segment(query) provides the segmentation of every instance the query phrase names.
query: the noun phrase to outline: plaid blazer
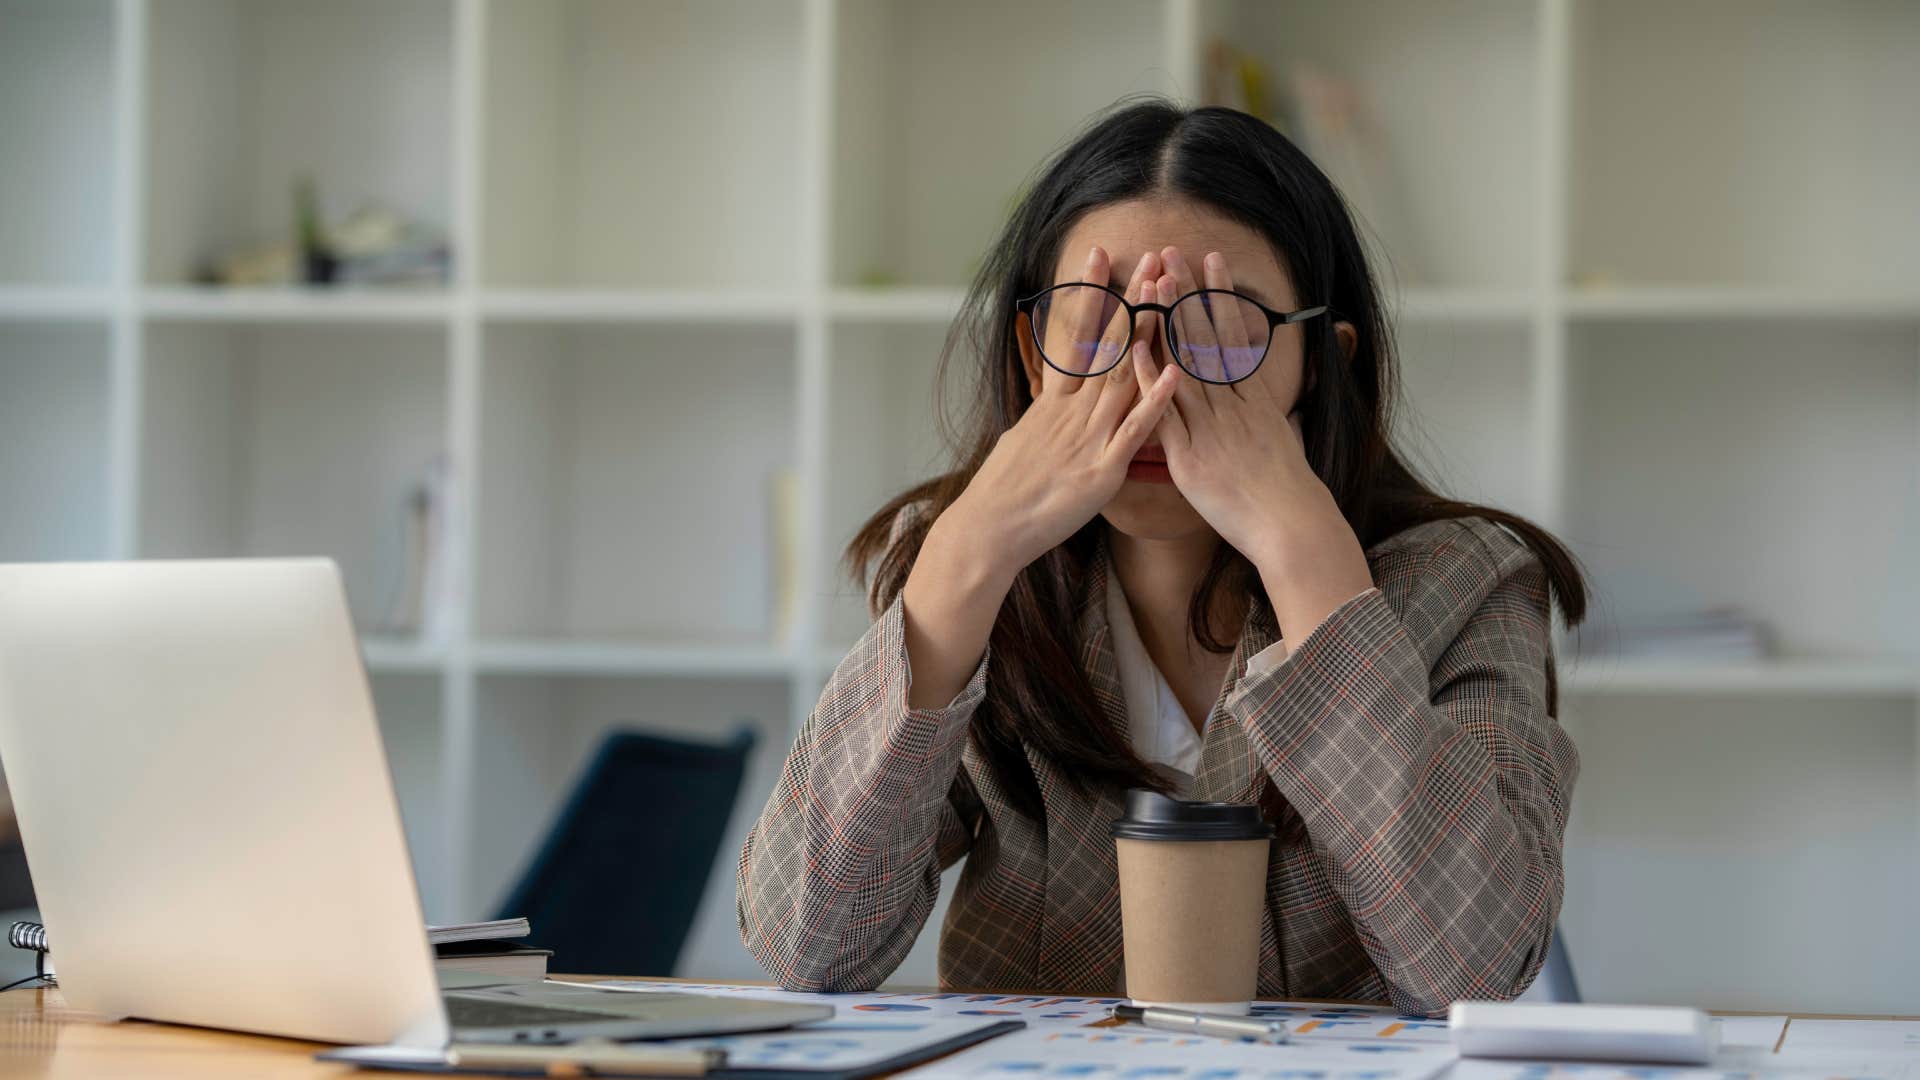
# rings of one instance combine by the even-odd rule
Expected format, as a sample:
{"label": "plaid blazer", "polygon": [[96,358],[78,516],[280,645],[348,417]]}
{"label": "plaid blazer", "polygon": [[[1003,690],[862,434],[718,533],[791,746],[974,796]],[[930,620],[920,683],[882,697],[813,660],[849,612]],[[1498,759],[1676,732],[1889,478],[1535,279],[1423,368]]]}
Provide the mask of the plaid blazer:
{"label": "plaid blazer", "polygon": [[[1425,523],[1379,543],[1367,555],[1376,586],[1341,605],[1275,669],[1247,678],[1244,661],[1279,638],[1264,604],[1248,616],[1221,694],[1207,720],[1192,798],[1263,804],[1278,830],[1270,854],[1257,986],[1261,997],[1386,998],[1408,1013],[1439,1014],[1455,999],[1505,999],[1523,992],[1543,965],[1563,894],[1562,842],[1578,755],[1549,707],[1554,683],[1547,588],[1541,563],[1510,533],[1480,518]],[[736,907],[744,944],[773,978],[788,989],[869,990],[890,975],[912,946],[936,900],[943,869],[965,858],[939,946],[943,986],[1102,995],[1124,992],[1120,901],[1110,822],[1122,812],[1120,791],[1078,796],[1048,759],[1027,754],[1046,812],[1038,822],[1019,815],[966,733],[990,677],[990,654],[947,708],[910,711],[902,607],[896,599],[840,664],[790,750],[778,784],[739,854]],[[1124,741],[1127,716],[1102,602],[1109,565],[1102,551],[1078,607],[1084,666],[1109,721]]]}

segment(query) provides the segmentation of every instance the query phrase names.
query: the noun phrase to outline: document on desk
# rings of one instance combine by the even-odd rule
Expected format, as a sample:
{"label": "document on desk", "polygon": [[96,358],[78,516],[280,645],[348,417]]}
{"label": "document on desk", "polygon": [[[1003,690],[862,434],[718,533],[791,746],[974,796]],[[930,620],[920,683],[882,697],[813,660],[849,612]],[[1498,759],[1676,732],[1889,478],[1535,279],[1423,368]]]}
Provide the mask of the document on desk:
{"label": "document on desk", "polygon": [[1843,1049],[1881,1054],[1910,1055],[1920,1062],[1920,1021],[1878,1020],[1797,1020],[1791,1021],[1781,1046],[1782,1052]]}
{"label": "document on desk", "polygon": [[[972,1018],[993,1017],[1024,1020],[1030,1027],[1077,1027],[1108,1018],[1113,1005],[1124,1003],[1125,998],[886,991],[830,993],[788,992],[769,987],[728,984],[695,984],[646,980],[596,982],[599,987],[747,996],[760,999],[829,1004],[842,1012]],[[1347,1041],[1371,1039],[1410,1043],[1451,1044],[1446,1020],[1404,1015],[1385,1005],[1338,1005],[1269,1001],[1254,1002],[1252,1016],[1284,1019],[1295,1041]]]}
{"label": "document on desk", "polygon": [[1744,1059],[1737,1066],[1716,1061],[1715,1068],[1674,1067],[1597,1063],[1503,1061],[1480,1059],[1461,1059],[1450,1071],[1445,1080],[1920,1080],[1910,1064],[1888,1057],[1834,1052],[1826,1054],[1780,1055],[1764,1061]]}
{"label": "document on desk", "polygon": [[1717,1016],[1713,1018],[1720,1031],[1719,1043],[1723,1054],[1729,1051],[1743,1052],[1750,1051],[1771,1054],[1779,1044],[1788,1019],[1785,1015],[1768,1016]]}
{"label": "document on desk", "polygon": [[789,992],[770,987],[727,984],[699,984],[645,980],[620,980],[594,983],[598,987],[643,991],[662,991],[748,997],[757,999],[828,1004],[840,1015],[892,1016],[899,1018],[1018,1019],[1033,1027],[1067,1027],[1080,1026],[1108,1018],[1113,1005],[1125,1002],[1124,998],[885,991],[832,993]]}
{"label": "document on desk", "polygon": [[[662,1040],[645,1044],[648,1048],[673,1051],[716,1050],[725,1053],[725,1064],[703,1075],[721,1080],[736,1077],[764,1080],[770,1076],[807,1077],[822,1080],[893,1073],[945,1053],[1020,1030],[1017,1023],[995,1018],[958,1019],[946,1018],[844,1015],[826,1021],[772,1032]],[[501,1073],[515,1075],[540,1075],[540,1070],[526,1065],[453,1069],[445,1051],[395,1047],[349,1047],[317,1053],[316,1060],[351,1064],[357,1067],[400,1071]],[[547,1047],[515,1047],[525,1052],[550,1054],[549,1069],[571,1069],[566,1045]],[[556,1071],[550,1075],[582,1075],[576,1072]]]}
{"label": "document on desk", "polygon": [[1288,1080],[1430,1080],[1456,1061],[1450,1047],[1354,1039],[1271,1045],[1165,1033],[1130,1026],[1082,1029],[1031,1029],[993,1040],[904,1074],[913,1080],[1042,1080],[1107,1076],[1150,1077],[1157,1080],[1255,1080],[1276,1076]]}
{"label": "document on desk", "polygon": [[1252,1013],[1255,1017],[1284,1019],[1294,1042],[1381,1040],[1403,1043],[1452,1044],[1447,1019],[1405,1015],[1387,1006],[1324,1004],[1262,1001],[1254,1003]]}

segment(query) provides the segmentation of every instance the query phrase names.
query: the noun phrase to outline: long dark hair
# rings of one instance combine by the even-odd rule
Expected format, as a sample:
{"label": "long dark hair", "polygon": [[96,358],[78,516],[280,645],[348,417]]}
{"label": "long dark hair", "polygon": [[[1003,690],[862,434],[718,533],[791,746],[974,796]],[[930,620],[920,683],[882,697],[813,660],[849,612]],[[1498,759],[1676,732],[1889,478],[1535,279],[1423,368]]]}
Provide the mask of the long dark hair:
{"label": "long dark hair", "polygon": [[[1328,318],[1305,337],[1301,415],[1307,458],[1365,547],[1417,524],[1470,515],[1511,528],[1537,556],[1568,628],[1584,618],[1587,596],[1578,562],[1550,534],[1515,514],[1438,495],[1395,453],[1388,436],[1398,379],[1390,328],[1351,216],[1335,186],[1294,143],[1257,118],[1226,108],[1185,109],[1156,98],[1118,107],[1095,121],[1041,170],[982,264],[942,350],[941,383],[957,351],[977,357],[977,386],[957,416],[941,408],[956,468],[897,496],[877,512],[850,542],[845,561],[856,579],[871,571],[868,600],[879,611],[898,596],[931,525],[970,482],[1000,435],[1016,422],[1032,401],[1010,320],[1015,300],[1050,284],[1061,240],[1083,214],[1107,204],[1154,195],[1179,196],[1201,203],[1263,235],[1292,280],[1301,306],[1328,304],[1357,334],[1350,361],[1339,347]],[[971,735],[1019,810],[1037,819],[1041,801],[1024,753],[1029,747],[1048,757],[1084,792],[1100,785],[1166,787],[1107,723],[1080,664],[1077,607],[1103,525],[1098,518],[1019,574],[990,633],[992,664],[986,701],[972,722]],[[1222,588],[1264,597],[1258,576],[1244,557],[1223,542],[1191,601],[1190,624],[1198,642],[1218,652],[1232,649],[1213,632]]]}

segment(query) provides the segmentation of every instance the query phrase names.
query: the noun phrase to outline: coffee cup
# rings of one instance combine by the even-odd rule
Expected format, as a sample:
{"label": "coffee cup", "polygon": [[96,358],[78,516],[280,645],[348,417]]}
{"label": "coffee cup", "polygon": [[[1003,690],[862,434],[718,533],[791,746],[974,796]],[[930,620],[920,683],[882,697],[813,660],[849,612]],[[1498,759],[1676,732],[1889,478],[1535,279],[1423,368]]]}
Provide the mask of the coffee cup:
{"label": "coffee cup", "polygon": [[1144,788],[1127,792],[1124,815],[1113,822],[1121,900],[1126,991],[1134,1003],[1224,1014],[1248,1014],[1256,987],[1268,857],[1273,830],[1255,805],[1180,801]]}

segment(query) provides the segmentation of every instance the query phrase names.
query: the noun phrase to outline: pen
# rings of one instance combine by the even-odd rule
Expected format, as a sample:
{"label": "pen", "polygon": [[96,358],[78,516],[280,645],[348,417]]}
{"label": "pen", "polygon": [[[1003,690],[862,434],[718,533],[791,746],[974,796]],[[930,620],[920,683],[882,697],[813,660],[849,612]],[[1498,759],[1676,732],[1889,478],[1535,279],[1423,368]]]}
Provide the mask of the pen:
{"label": "pen", "polygon": [[1289,1034],[1284,1020],[1215,1015],[1170,1008],[1117,1005],[1112,1014],[1119,1019],[1138,1022],[1154,1029],[1211,1036],[1228,1039],[1276,1044],[1289,1042]]}
{"label": "pen", "polygon": [[725,1051],[623,1045],[606,1040],[584,1040],[578,1043],[547,1046],[519,1046],[476,1044],[456,1045],[448,1049],[445,1062],[454,1069],[510,1069],[534,1071],[548,1077],[623,1076],[700,1076],[725,1065]]}

